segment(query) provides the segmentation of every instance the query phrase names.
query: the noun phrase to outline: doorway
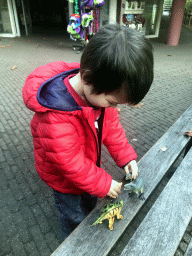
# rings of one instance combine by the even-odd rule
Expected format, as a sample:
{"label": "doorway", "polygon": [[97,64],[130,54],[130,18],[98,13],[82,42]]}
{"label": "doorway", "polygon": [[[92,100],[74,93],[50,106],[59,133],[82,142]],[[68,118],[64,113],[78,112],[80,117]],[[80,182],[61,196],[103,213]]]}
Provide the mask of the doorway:
{"label": "doorway", "polygon": [[0,3],[0,36],[5,37],[11,37],[20,36],[20,31],[19,26],[17,13],[16,9],[15,0],[1,0]]}
{"label": "doorway", "polygon": [[32,24],[32,33],[34,34],[55,35],[65,35],[67,30],[68,18],[68,2],[67,0],[55,1],[56,2],[44,0],[29,0],[30,9],[30,13]]}

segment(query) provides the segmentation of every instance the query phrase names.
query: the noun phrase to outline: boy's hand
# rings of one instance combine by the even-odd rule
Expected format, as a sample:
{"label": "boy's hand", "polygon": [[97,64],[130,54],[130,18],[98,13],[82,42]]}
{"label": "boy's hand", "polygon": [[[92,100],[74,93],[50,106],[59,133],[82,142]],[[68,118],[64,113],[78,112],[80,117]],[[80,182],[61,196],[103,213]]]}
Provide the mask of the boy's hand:
{"label": "boy's hand", "polygon": [[117,181],[113,180],[112,181],[111,186],[109,192],[108,191],[107,196],[108,196],[112,198],[117,198],[119,193],[121,192],[121,189],[122,183],[118,183]]}
{"label": "boy's hand", "polygon": [[133,161],[129,162],[129,164],[127,164],[124,168],[125,171],[127,173],[125,174],[132,173],[132,176],[131,176],[134,180],[138,175],[138,168],[137,164],[135,160],[131,160]]}

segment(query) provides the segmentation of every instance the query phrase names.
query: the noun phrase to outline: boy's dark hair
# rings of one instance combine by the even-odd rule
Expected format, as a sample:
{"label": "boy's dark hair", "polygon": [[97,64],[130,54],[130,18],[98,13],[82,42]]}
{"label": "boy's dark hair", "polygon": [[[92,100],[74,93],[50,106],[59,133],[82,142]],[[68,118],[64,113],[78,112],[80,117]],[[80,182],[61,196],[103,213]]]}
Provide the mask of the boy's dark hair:
{"label": "boy's dark hair", "polygon": [[123,90],[126,96],[127,103],[132,104],[138,104],[144,97],[147,93],[153,81],[153,56],[152,47],[149,41],[142,33],[118,24],[109,24],[100,28],[99,32],[89,41],[82,54],[80,64],[80,71],[81,77],[86,85],[92,85],[93,87],[92,93],[97,95],[102,93],[109,94],[113,92]]}

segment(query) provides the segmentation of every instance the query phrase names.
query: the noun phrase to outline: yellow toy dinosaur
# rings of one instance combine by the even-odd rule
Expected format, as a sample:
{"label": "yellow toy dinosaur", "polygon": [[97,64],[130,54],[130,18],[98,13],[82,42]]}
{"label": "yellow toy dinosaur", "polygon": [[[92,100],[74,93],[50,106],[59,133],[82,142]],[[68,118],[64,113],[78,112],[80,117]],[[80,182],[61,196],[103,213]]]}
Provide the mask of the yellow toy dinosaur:
{"label": "yellow toy dinosaur", "polygon": [[97,225],[98,224],[102,224],[102,221],[106,219],[110,220],[109,221],[109,229],[112,230],[113,230],[113,225],[115,218],[116,215],[117,217],[117,219],[123,219],[123,216],[121,214],[121,210],[123,206],[123,202],[122,200],[118,203],[114,204],[106,205],[104,210],[101,215],[91,226]]}

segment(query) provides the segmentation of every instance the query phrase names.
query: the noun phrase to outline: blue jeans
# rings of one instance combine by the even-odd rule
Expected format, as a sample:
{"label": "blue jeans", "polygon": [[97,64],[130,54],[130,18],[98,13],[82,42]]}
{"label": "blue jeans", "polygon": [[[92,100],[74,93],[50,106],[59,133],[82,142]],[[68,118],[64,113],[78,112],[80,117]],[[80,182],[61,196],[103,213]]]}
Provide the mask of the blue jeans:
{"label": "blue jeans", "polygon": [[60,223],[61,221],[62,240],[65,240],[70,234],[86,217],[95,207],[97,203],[97,197],[90,195],[86,193],[82,195],[69,194],[65,194],[54,190],[55,203],[59,213]]}

